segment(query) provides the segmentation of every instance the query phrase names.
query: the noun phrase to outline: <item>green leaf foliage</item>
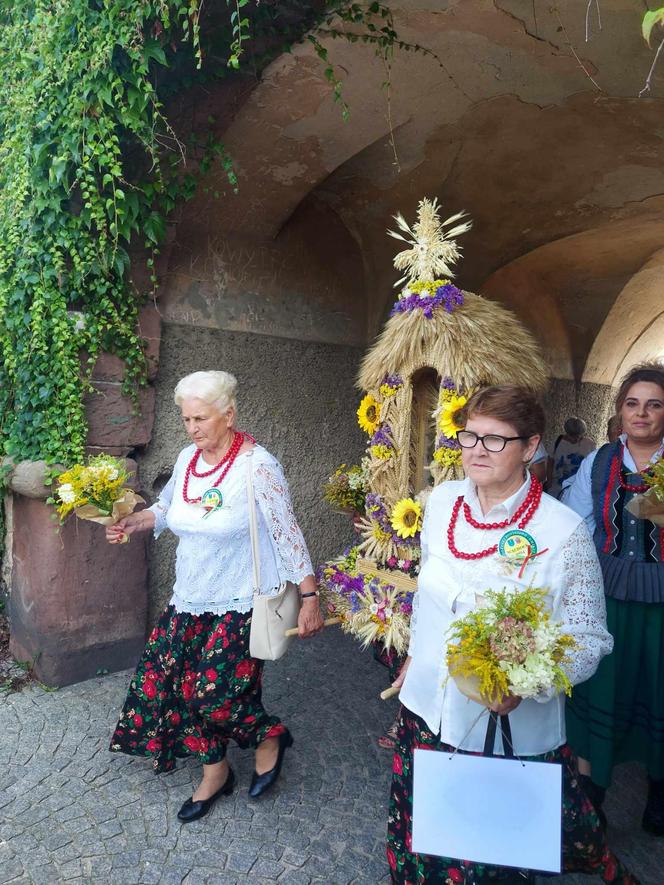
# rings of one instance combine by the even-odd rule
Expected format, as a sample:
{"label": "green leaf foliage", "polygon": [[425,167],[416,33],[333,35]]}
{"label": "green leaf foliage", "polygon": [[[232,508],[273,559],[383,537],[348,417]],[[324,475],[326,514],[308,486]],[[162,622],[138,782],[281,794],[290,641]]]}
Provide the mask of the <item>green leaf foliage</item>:
{"label": "green leaf foliage", "polygon": [[664,24],[664,7],[661,7],[656,10],[648,11],[644,16],[642,22],[642,34],[644,39],[650,47],[652,32],[655,26]]}
{"label": "green leaf foliage", "polygon": [[[131,282],[131,247],[146,248],[149,275],[155,288],[154,264],[170,215],[179,200],[191,198],[198,180],[217,162],[234,189],[238,188],[231,159],[214,135],[213,118],[183,146],[165,116],[163,102],[181,90],[235,73],[251,41],[253,77],[277,54],[285,52],[307,31],[344,117],[349,116],[341,85],[322,39],[339,38],[368,44],[386,61],[394,48],[421,49],[398,41],[389,9],[378,3],[305,2],[301,0],[227,0],[208,11],[213,23],[206,46],[201,43],[201,0],[0,0],[0,436],[4,455],[70,465],[82,459],[87,433],[84,403],[95,361],[103,350],[118,355],[125,363],[124,391],[134,397],[146,377],[146,361],[137,327],[138,309],[149,293],[137,293]],[[184,168],[182,160],[190,149],[197,162]]]}
{"label": "green leaf foliage", "polygon": [[0,425],[5,453],[16,457],[68,462],[81,458],[87,434],[83,402],[91,368],[102,349],[116,353],[126,361],[125,390],[135,390],[145,377],[145,360],[137,328],[139,300],[128,279],[128,248],[133,236],[140,232],[156,249],[164,233],[164,220],[158,208],[165,185],[158,139],[169,131],[154,84],[154,68],[167,64],[162,37],[178,28],[197,43],[193,3],[61,0],[7,0],[0,7]]}

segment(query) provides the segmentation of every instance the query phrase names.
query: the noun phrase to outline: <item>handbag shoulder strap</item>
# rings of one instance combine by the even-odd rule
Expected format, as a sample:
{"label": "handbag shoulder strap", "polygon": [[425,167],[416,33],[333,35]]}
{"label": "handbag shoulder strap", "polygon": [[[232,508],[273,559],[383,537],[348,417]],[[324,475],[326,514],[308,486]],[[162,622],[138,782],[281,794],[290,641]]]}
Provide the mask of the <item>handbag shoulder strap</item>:
{"label": "handbag shoulder strap", "polygon": [[247,454],[246,465],[247,463],[247,486],[249,517],[249,522],[252,556],[254,590],[255,594],[260,592],[260,560],[255,497],[253,479],[253,447]]}

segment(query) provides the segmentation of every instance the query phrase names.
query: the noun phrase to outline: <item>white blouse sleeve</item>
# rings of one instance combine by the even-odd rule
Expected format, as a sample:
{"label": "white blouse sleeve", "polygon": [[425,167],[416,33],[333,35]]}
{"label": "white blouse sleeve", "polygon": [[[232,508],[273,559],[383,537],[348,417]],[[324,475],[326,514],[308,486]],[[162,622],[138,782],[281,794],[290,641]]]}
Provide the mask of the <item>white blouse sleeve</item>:
{"label": "white blouse sleeve", "polygon": [[[612,652],[613,638],[606,628],[606,612],[602,573],[592,540],[584,523],[580,523],[562,548],[562,555],[565,585],[559,617],[564,632],[573,636],[577,643],[577,648],[571,651],[565,669],[573,686],[588,680],[595,673],[602,657]],[[552,691],[544,693],[536,700],[546,702],[556,693]]]}
{"label": "white blouse sleeve", "polygon": [[299,584],[306,577],[314,573],[304,538],[300,529],[294,512],[286,479],[280,464],[274,460],[270,462],[259,462],[254,474],[256,500],[269,532],[276,559],[280,578]]}
{"label": "white blouse sleeve", "polygon": [[175,486],[175,469],[170,478],[160,493],[156,502],[147,509],[155,514],[154,537],[158,538],[162,531],[167,527],[166,518],[169,509],[171,505]]}

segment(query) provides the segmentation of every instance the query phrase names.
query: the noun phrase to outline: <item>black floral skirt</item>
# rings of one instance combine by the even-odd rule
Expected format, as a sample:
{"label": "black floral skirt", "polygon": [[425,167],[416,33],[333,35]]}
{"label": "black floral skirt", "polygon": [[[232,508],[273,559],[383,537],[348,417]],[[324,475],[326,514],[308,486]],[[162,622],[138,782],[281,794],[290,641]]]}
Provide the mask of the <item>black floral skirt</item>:
{"label": "black floral skirt", "polygon": [[[447,885],[472,885],[490,882],[517,881],[520,872],[526,877],[529,872],[435,856],[414,854],[411,847],[412,793],[413,785],[412,764],[414,748],[451,751],[455,748],[440,742],[438,736],[433,735],[422,719],[402,707],[397,742],[393,759],[393,773],[388,822],[387,856],[393,882],[402,885],[420,885],[424,883]],[[576,759],[567,744],[542,756],[529,757],[530,761],[561,762],[563,770],[563,871],[598,874],[603,882],[618,885],[634,885],[638,882],[609,849],[596,812],[579,785],[576,772]]]}
{"label": "black floral skirt", "polygon": [[204,765],[223,761],[229,739],[242,748],[255,748],[262,740],[282,734],[286,730],[277,717],[268,715],[262,705],[261,694],[263,662],[251,657],[249,651],[250,613],[228,612],[222,615],[180,613],[169,605],[150,635],[144,653],[129,687],[127,698],[111,741],[110,750],[151,758],[155,773],[174,769],[176,758],[195,754]]}

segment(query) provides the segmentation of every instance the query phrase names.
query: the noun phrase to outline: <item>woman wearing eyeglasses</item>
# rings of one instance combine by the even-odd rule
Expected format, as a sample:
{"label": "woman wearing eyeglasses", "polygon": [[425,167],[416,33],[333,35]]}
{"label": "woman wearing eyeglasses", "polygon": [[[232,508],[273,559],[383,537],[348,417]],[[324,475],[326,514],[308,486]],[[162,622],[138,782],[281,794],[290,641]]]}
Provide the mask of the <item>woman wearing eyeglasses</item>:
{"label": "woman wearing eyeglasses", "polygon": [[[422,562],[411,625],[409,655],[397,681],[403,706],[393,764],[393,777],[388,824],[388,858],[393,882],[405,885],[427,882],[473,883],[478,882],[522,883],[533,880],[530,872],[412,853],[411,841],[413,748],[482,753],[489,711],[462,695],[446,670],[446,637],[452,623],[472,611],[487,590],[546,588],[552,615],[578,641],[566,670],[573,685],[592,676],[601,658],[612,650],[612,640],[606,629],[601,574],[594,547],[581,517],[542,492],[541,483],[526,470],[544,431],[544,412],[532,393],[520,387],[503,386],[481,389],[468,401],[458,437],[466,480],[445,482],[434,489],[428,501],[422,533]],[[564,784],[563,822],[565,869],[597,874],[607,883],[637,882],[608,849],[596,811],[579,787],[575,758],[566,743],[563,696],[547,692],[535,700],[510,696],[489,708],[500,714],[509,714],[514,752],[523,758],[562,763]]]}

